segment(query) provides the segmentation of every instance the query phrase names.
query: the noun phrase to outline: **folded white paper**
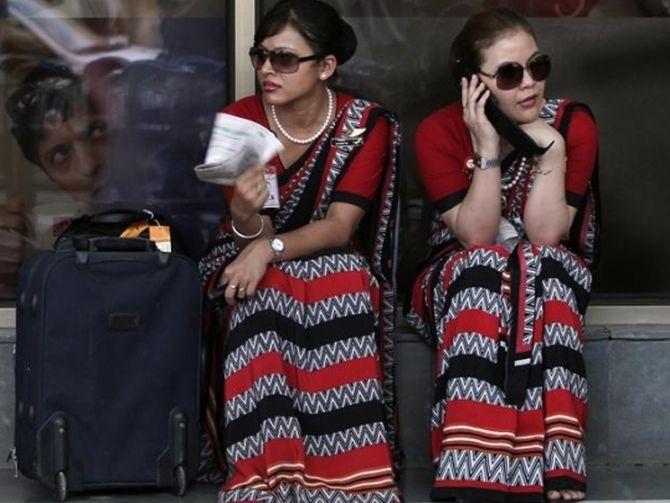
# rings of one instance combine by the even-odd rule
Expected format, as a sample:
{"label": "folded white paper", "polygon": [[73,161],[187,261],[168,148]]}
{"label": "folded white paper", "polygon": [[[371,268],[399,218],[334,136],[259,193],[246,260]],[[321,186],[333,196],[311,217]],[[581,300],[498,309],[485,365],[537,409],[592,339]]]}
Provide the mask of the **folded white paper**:
{"label": "folded white paper", "polygon": [[194,168],[197,177],[202,181],[224,185],[233,185],[236,177],[247,169],[253,166],[266,163],[283,150],[283,146],[273,133],[256,122],[225,113],[218,113],[215,120],[204,163],[199,165]]}

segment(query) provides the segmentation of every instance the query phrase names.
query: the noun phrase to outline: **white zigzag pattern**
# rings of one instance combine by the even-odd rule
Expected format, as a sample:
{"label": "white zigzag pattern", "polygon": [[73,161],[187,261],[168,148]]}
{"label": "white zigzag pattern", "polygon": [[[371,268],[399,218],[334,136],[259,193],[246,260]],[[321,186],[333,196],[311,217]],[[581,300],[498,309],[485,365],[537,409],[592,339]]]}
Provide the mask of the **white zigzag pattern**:
{"label": "white zigzag pattern", "polygon": [[485,403],[494,405],[505,406],[504,396],[500,389],[489,382],[470,377],[464,378],[458,378],[450,379],[447,385],[447,400],[470,400],[481,403]]}
{"label": "white zigzag pattern", "polygon": [[498,360],[498,343],[492,339],[475,332],[464,332],[456,335],[452,345],[449,349],[450,356],[465,355],[475,355],[488,360],[496,364]]}
{"label": "white zigzag pattern", "polygon": [[308,260],[291,260],[278,263],[276,266],[281,270],[288,275],[304,281],[309,281],[337,273],[365,270],[370,270],[367,261],[362,257],[353,253],[339,253],[324,255]]}
{"label": "white zigzag pattern", "polygon": [[583,344],[580,340],[578,331],[571,326],[560,323],[551,323],[544,326],[544,343],[545,347],[548,347],[556,345],[567,347],[579,352],[583,352]]}
{"label": "white zigzag pattern", "polygon": [[539,456],[519,457],[514,457],[467,450],[444,450],[441,454],[436,476],[437,480],[466,480],[485,481],[491,483],[497,483],[515,486],[542,485],[542,461]]}
{"label": "white zigzag pattern", "polygon": [[533,246],[529,243],[523,243],[523,252],[526,265],[526,280],[524,306],[524,330],[523,344],[530,344],[533,337],[533,333],[535,317],[536,298],[535,293],[535,282],[539,271],[540,261],[539,256],[535,256],[533,252]]}
{"label": "white zigzag pattern", "polygon": [[259,291],[245,302],[235,305],[230,327],[231,331],[241,322],[256,312],[271,309],[301,325],[307,328],[315,326],[321,323],[340,318],[362,314],[371,313],[372,309],[369,292],[355,292],[327,298],[312,304],[306,304],[278,290],[267,288]]}
{"label": "white zigzag pattern", "polygon": [[307,306],[306,313],[306,326],[314,326],[334,319],[363,314],[372,313],[371,301],[369,292],[363,292],[331,297],[314,304]]}
{"label": "white zigzag pattern", "polygon": [[450,241],[455,237],[452,231],[447,227],[443,223],[439,212],[436,211],[431,214],[431,229],[428,241],[429,248],[433,248],[443,243]]}
{"label": "white zigzag pattern", "polygon": [[[437,421],[439,414],[439,421],[442,417],[440,408],[443,410],[447,402],[453,400],[470,400],[475,402],[507,407],[513,407],[505,402],[505,394],[499,387],[486,381],[471,377],[457,377],[449,380],[447,386],[445,405],[439,403],[434,406],[433,411],[433,419]],[[542,407],[542,387],[535,387],[526,389],[526,396],[524,402],[519,410],[523,411],[530,410],[535,410]],[[435,422],[436,426],[440,423]]]}
{"label": "white zigzag pattern", "polygon": [[282,338],[278,333],[273,331],[259,334],[249,339],[241,346],[227,356],[224,367],[224,373],[226,378],[247,365],[256,357],[269,352],[281,352],[284,361],[303,370],[312,371],[321,369],[347,361],[374,356],[377,350],[374,334],[349,338],[342,340],[313,349],[302,348]]}
{"label": "white zigzag pattern", "polygon": [[574,293],[571,289],[556,278],[549,278],[542,281],[544,290],[543,297],[545,301],[556,300],[561,301],[567,304],[575,314],[579,315],[581,320],[582,315],[579,311]]}
{"label": "white zigzag pattern", "polygon": [[565,389],[581,400],[586,402],[588,395],[588,389],[587,380],[581,376],[572,372],[564,367],[554,367],[544,371],[545,390]]}
{"label": "white zigzag pattern", "polygon": [[489,267],[497,271],[502,272],[505,268],[507,264],[507,258],[494,250],[484,249],[475,249],[465,254],[454,266],[452,276],[453,277],[452,281],[456,280],[464,270],[476,266],[484,266]]}
{"label": "white zigzag pattern", "polygon": [[543,409],[543,391],[542,387],[535,387],[533,388],[528,388],[526,391],[526,397],[522,406],[518,409],[523,412],[533,410]]}
{"label": "white zigzag pattern", "polygon": [[376,423],[365,424],[347,429],[324,435],[305,435],[303,440],[305,447],[305,454],[312,456],[333,456],[356,449],[373,445],[383,444],[387,443],[387,439],[385,427],[382,422],[374,422]]}
{"label": "white zigzag pattern", "polygon": [[448,322],[455,318],[463,310],[475,309],[483,311],[494,316],[502,317],[506,311],[501,294],[479,287],[472,287],[461,290],[452,299],[444,322]]}
{"label": "white zigzag pattern", "polygon": [[448,347],[448,349],[441,352],[440,359],[437,376],[440,377],[445,374],[448,370],[450,366],[450,359],[451,353]]}
{"label": "white zigzag pattern", "polygon": [[198,266],[201,278],[207,278],[225,262],[232,259],[239,251],[239,250],[233,240],[228,235],[228,241],[214,247],[199,261]]}
{"label": "white zigzag pattern", "polygon": [[531,351],[531,364],[536,365],[541,364],[543,360],[543,343],[533,343]]}
{"label": "white zigzag pattern", "polygon": [[301,439],[301,429],[297,418],[278,416],[279,417],[268,418],[261,423],[259,431],[231,445],[226,448],[228,459],[234,463],[253,457],[260,455],[263,451],[264,444],[271,440],[282,438],[288,438]]}
{"label": "white zigzag pattern", "polygon": [[545,300],[541,297],[537,296],[536,298],[535,296],[535,313],[534,320],[535,322],[543,318],[544,314],[544,304]]}
{"label": "white zigzag pattern", "polygon": [[256,407],[258,402],[270,396],[281,395],[290,398],[298,411],[309,414],[317,414],[327,412],[360,403],[376,400],[381,401],[381,392],[379,383],[375,380],[358,381],[324,391],[311,393],[301,391],[291,387],[285,375],[271,374],[262,377],[254,382],[250,389],[236,396],[225,404],[226,420],[229,422],[253,411]]}
{"label": "white zigzag pattern", "polygon": [[231,491],[220,491],[218,498],[218,503],[252,502],[265,503],[400,503],[401,501],[395,490],[383,490],[360,492],[339,491],[327,489],[309,489],[297,484],[281,483],[271,491],[244,488]]}
{"label": "white zigzag pattern", "polygon": [[545,456],[546,470],[566,470],[578,473],[582,475],[586,475],[585,453],[584,444],[577,443],[562,439],[548,441],[545,451]]}
{"label": "white zigzag pattern", "polygon": [[590,271],[570,252],[562,248],[546,246],[541,246],[539,252],[542,257],[552,258],[562,264],[567,273],[579,284],[588,291],[590,291],[592,278]]}

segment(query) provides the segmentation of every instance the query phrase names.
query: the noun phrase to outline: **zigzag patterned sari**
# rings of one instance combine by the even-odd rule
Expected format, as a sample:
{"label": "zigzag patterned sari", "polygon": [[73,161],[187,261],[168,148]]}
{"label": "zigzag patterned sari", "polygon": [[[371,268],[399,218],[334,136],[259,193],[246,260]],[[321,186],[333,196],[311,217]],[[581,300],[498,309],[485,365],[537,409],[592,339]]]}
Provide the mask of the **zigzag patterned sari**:
{"label": "zigzag patterned sari", "polygon": [[[506,502],[544,502],[546,491],[559,489],[586,490],[584,435],[587,407],[587,385],[582,351],[584,340],[584,317],[590,293],[592,265],[597,247],[597,166],[586,170],[591,178],[583,198],[567,197],[579,207],[569,242],[557,247],[535,246],[523,239],[510,251],[501,246],[463,248],[436,211],[431,238],[432,254],[417,278],[409,304],[407,318],[436,348],[435,388],[431,422],[431,443],[436,471],[432,498],[447,501],[456,498]],[[505,196],[503,215],[523,238],[523,208],[533,179],[529,171]],[[567,137],[571,120],[576,110],[587,111],[582,105],[554,100],[546,103],[540,116]],[[503,165],[502,185],[512,181],[523,160],[511,155]],[[578,118],[586,120],[590,112]]]}
{"label": "zigzag patterned sari", "polygon": [[[269,267],[255,295],[231,309],[224,307],[226,318],[218,331],[209,330],[210,384],[205,424],[213,445],[222,447],[218,460],[227,466],[227,478],[218,495],[221,502],[261,501],[274,502],[399,502],[393,472],[394,419],[393,352],[395,301],[393,278],[393,255],[396,207],[397,163],[400,134],[396,118],[377,105],[338,94],[338,117],[297,163],[279,174],[281,207],[271,215],[276,232],[286,232],[325,217],[330,202],[347,201],[369,208],[359,230],[361,246],[324,251],[312,256],[280,262]],[[350,170],[356,169],[357,155],[382,117],[389,123],[389,135],[384,140],[388,154],[377,166],[382,173],[369,206],[360,196],[338,190]],[[230,233],[230,222],[223,222],[222,232],[200,266],[207,287],[214,286],[222,270],[239,252]],[[361,141],[345,141],[355,129],[366,129]]]}

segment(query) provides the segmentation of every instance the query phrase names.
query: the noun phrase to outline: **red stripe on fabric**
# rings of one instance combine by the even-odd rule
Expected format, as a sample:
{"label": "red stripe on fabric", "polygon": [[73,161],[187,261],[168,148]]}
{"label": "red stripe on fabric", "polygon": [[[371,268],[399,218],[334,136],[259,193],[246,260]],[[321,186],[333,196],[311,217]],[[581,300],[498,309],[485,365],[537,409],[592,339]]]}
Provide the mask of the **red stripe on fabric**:
{"label": "red stripe on fabric", "polygon": [[303,392],[319,392],[361,380],[372,379],[377,379],[381,377],[379,362],[376,357],[368,357],[347,361],[315,371],[306,371],[284,361],[281,354],[277,352],[269,352],[256,358],[248,365],[226,379],[225,396],[228,401],[237,395],[246,391],[252,386],[253,382],[266,375],[275,374],[286,375],[288,382],[290,386]]}
{"label": "red stripe on fabric", "polygon": [[390,469],[392,460],[388,444],[377,444],[369,446],[357,448],[340,454],[328,456],[306,456],[307,468],[308,474],[324,478],[341,478],[364,471],[386,468]]}
{"label": "red stripe on fabric", "polygon": [[433,459],[437,458],[440,454],[442,449],[442,443],[443,433],[441,428],[436,428],[431,430],[430,435],[431,453]]}
{"label": "red stripe on fabric", "polygon": [[321,457],[305,455],[301,439],[274,439],[263,444],[263,454],[240,461],[234,465],[234,476],[222,487],[226,490],[243,483],[265,482],[274,477],[281,478],[282,474],[293,472],[304,474],[307,481],[311,483],[319,483],[336,488],[343,485],[368,482],[373,483],[379,479],[392,477],[390,451],[388,445],[382,444],[361,448],[332,456]]}
{"label": "red stripe on fabric", "polygon": [[544,453],[544,448],[537,447],[524,449],[523,451],[514,451],[513,449],[500,447],[499,448],[483,446],[474,442],[467,442],[463,441],[462,443],[447,443],[443,446],[445,451],[470,451],[480,453],[480,452],[495,455],[499,455],[513,457],[541,457]]}
{"label": "red stripe on fabric", "polygon": [[222,489],[229,489],[249,480],[251,478],[255,476],[260,480],[266,480],[268,475],[268,467],[274,464],[283,463],[289,463],[293,464],[300,463],[304,464],[304,447],[301,439],[283,438],[269,441],[264,444],[264,451],[261,455],[241,460],[234,464],[234,469],[233,476],[223,485]]}
{"label": "red stripe on fabric", "polygon": [[470,309],[468,310],[463,310],[453,319],[446,323],[443,348],[449,348],[453,343],[453,339],[457,334],[467,332],[476,332],[498,342],[499,338],[499,331],[500,319],[499,317],[477,309]]}
{"label": "red stripe on fabric", "polygon": [[546,416],[563,415],[573,417],[583,425],[586,423],[588,407],[586,403],[581,400],[565,389],[557,389],[545,392],[544,408]]}
{"label": "red stripe on fabric", "polygon": [[545,325],[548,325],[552,323],[560,323],[568,325],[576,329],[579,333],[581,342],[583,342],[583,332],[579,315],[574,312],[567,303],[559,300],[549,300],[544,303],[544,309],[543,320]]}
{"label": "red stripe on fabric", "polygon": [[288,275],[275,266],[271,266],[267,270],[258,288],[271,288],[281,292],[304,304],[312,304],[334,296],[369,291],[370,285],[368,280],[369,276],[365,269],[332,273],[320,278],[306,281]]}
{"label": "red stripe on fabric", "polygon": [[487,482],[472,480],[454,480],[436,479],[434,485],[435,487],[458,488],[473,488],[493,490],[518,494],[541,492],[544,490],[542,486],[537,485],[533,485],[518,487],[512,487],[499,483]]}
{"label": "red stripe on fabric", "polygon": [[508,407],[486,404],[465,400],[452,400],[448,405],[445,416],[445,422],[448,426],[457,425],[466,425],[506,433],[511,433],[517,436],[544,434],[544,414],[542,410],[535,410],[520,412]]}
{"label": "red stripe on fabric", "polygon": [[550,478],[567,477],[572,478],[580,482],[585,483],[587,482],[587,477],[575,472],[567,470],[548,470],[550,471],[545,471],[544,475],[545,479]]}

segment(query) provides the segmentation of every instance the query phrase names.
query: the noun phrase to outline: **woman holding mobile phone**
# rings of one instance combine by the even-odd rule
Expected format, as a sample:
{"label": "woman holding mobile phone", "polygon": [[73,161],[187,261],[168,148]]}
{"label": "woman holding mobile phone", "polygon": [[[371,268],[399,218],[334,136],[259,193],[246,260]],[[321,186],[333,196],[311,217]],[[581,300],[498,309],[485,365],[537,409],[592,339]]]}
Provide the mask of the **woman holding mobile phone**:
{"label": "woman holding mobile phone", "polygon": [[[226,317],[220,332],[208,334],[212,361],[206,427],[221,465],[227,464],[229,476],[221,489],[219,501],[399,501],[393,470],[393,359],[394,295],[392,287],[394,218],[396,205],[396,165],[400,136],[397,118],[380,106],[330,89],[329,82],[338,66],[353,56],[357,44],[355,33],[331,6],[316,0],[282,0],[262,18],[249,53],[262,91],[230,105],[222,111],[252,120],[275,132],[285,149],[266,166],[258,166],[242,173],[225,193],[228,212],[219,235],[200,265],[209,291],[222,292]],[[280,208],[262,210],[269,193],[264,179],[268,168],[278,176]]]}
{"label": "woman holding mobile phone", "polygon": [[[597,247],[596,190],[597,130],[587,107],[573,101],[545,98],[545,84],[551,68],[550,57],[540,51],[532,28],[526,19],[509,9],[496,8],[471,16],[451,46],[450,62],[460,85],[461,101],[433,113],[420,124],[416,134],[416,152],[421,178],[436,210],[430,240],[431,252],[414,285],[408,308],[408,319],[436,348],[436,382],[431,425],[431,440],[436,472],[432,495],[437,499],[459,498],[468,501],[512,501],[579,500],[585,497],[586,479],[584,452],[587,388],[582,353],[584,338],[584,317],[591,286],[591,272]],[[540,155],[525,155],[515,148],[517,134],[507,128],[507,138],[500,135],[485,112],[485,104],[492,99],[503,114],[545,152]]]}

